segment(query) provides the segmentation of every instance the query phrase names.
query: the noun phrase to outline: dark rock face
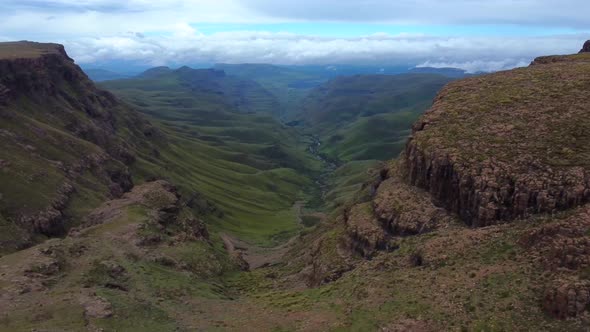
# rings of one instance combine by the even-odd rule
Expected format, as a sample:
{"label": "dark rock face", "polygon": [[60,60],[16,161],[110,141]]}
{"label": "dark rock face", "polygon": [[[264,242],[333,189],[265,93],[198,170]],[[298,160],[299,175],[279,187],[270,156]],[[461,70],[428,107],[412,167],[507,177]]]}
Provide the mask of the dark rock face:
{"label": "dark rock face", "polygon": [[[132,189],[133,185],[128,167],[135,162],[138,151],[153,149],[152,141],[162,141],[164,136],[136,112],[117,100],[111,93],[98,89],[66,53],[62,45],[27,43],[14,43],[10,46],[0,45],[5,50],[9,46],[9,52],[0,53],[0,136],[0,143],[21,148],[21,156],[15,157],[8,152],[0,153],[0,168],[12,173],[26,172],[26,165],[47,164],[47,169],[42,176],[50,176],[52,185],[43,189],[47,199],[33,209],[21,201],[3,206],[2,215],[28,234],[43,234],[49,236],[59,236],[66,233],[65,220],[72,216],[64,215],[71,198],[84,189],[95,190],[106,199],[117,198]],[[0,191],[18,193],[21,189],[35,186],[35,174],[11,187],[0,185]],[[89,175],[95,177],[98,185],[88,188],[89,184],[84,178]],[[22,164],[11,163],[12,158],[23,158]],[[20,105],[20,101],[26,101],[26,108]]]}
{"label": "dark rock face", "polygon": [[490,225],[502,220],[510,220],[538,213],[547,213],[579,206],[590,199],[590,174],[582,168],[576,168],[565,170],[558,170],[542,164],[531,164],[527,173],[514,172],[509,165],[498,163],[488,163],[472,169],[444,155],[423,153],[411,140],[406,147],[406,165],[409,171],[409,180],[411,184],[427,189],[435,198],[451,211],[457,213],[466,223],[477,227]]}
{"label": "dark rock face", "polygon": [[590,52],[590,40],[589,40],[585,42],[582,49],[581,49],[579,53],[586,53]]}
{"label": "dark rock face", "polygon": [[71,184],[66,182],[58,190],[58,195],[50,207],[33,215],[21,216],[18,222],[25,228],[28,228],[31,232],[43,234],[49,236],[59,236],[65,233],[63,210],[67,205],[71,196],[75,191],[75,189]]}
{"label": "dark rock face", "polygon": [[590,302],[590,284],[587,282],[557,282],[554,286],[548,289],[545,293],[543,305],[546,312],[556,318],[563,319],[580,316],[583,313]]}
{"label": "dark rock face", "polygon": [[586,206],[579,209],[566,219],[538,226],[521,237],[520,243],[529,253],[537,264],[538,268],[544,271],[551,280],[543,286],[544,290],[542,302],[546,313],[556,318],[563,319],[571,317],[577,317],[584,313],[590,303],[590,282],[587,278],[587,272],[590,267],[590,221],[590,207]]}

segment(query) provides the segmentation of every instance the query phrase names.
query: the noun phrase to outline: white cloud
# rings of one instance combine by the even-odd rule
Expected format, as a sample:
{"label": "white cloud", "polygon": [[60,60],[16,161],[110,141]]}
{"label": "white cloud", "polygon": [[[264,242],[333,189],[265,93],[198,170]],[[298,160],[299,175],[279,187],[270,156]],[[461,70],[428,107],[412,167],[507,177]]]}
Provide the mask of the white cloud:
{"label": "white cloud", "polygon": [[199,32],[199,26],[207,22],[244,23],[263,23],[349,21],[425,24],[509,24],[552,27],[590,27],[590,20],[586,20],[590,7],[590,0],[561,0],[557,11],[553,0],[451,0],[447,1],[433,0],[400,1],[380,0],[300,0],[296,1],[258,0],[44,0],[0,0],[0,40],[28,40],[61,42],[79,63],[87,64],[110,60],[127,60],[150,64],[221,62],[235,63],[258,62],[281,64],[340,64],[344,63],[399,64],[413,64],[460,67],[471,71],[504,69],[528,63],[533,57],[554,53],[574,53],[588,36],[580,33],[557,36],[533,37],[450,37],[405,33],[394,35],[379,33],[359,37],[339,38],[320,37],[301,34],[258,31],[236,31],[206,35]]}
{"label": "white cloud", "polygon": [[415,66],[419,68],[423,67],[444,68],[457,68],[465,70],[467,73],[486,72],[490,72],[504,70],[519,67],[524,67],[530,64],[530,59],[524,58],[522,59],[513,59],[491,60],[476,60],[460,62],[441,62],[427,61]]}
{"label": "white cloud", "polygon": [[113,37],[83,38],[64,42],[68,51],[79,63],[86,64],[96,62],[122,59],[142,62],[148,64],[221,62],[226,63],[318,64],[406,64],[410,63],[436,67],[456,67],[471,71],[490,71],[510,68],[527,64],[535,57],[540,55],[573,53],[580,49],[584,36],[578,35],[535,37],[492,38],[486,37],[445,37],[403,34],[394,36],[385,34],[351,38],[334,38],[300,35],[288,33],[277,33],[250,31],[227,32],[210,35],[204,35],[189,26],[179,25],[175,33],[165,36],[139,37],[134,32]]}

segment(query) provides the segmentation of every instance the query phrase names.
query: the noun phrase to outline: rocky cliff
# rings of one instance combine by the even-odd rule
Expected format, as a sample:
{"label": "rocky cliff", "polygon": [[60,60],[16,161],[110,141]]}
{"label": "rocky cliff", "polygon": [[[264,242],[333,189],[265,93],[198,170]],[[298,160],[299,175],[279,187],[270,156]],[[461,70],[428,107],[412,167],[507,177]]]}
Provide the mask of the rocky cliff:
{"label": "rocky cliff", "polygon": [[587,202],[590,197],[590,148],[587,143],[590,138],[590,113],[587,106],[590,101],[590,55],[543,58],[535,61],[534,66],[454,82],[445,87],[436,99],[432,108],[414,125],[412,137],[407,144],[404,160],[410,183],[429,191],[440,204],[458,215],[469,225],[483,226],[541,213],[550,213],[575,207]]}
{"label": "rocky cliff", "polygon": [[[371,278],[372,282],[386,275],[412,294],[397,291],[419,301],[420,288],[428,288],[425,306],[436,303],[435,307],[424,310],[433,313],[441,310],[458,317],[467,309],[467,321],[490,314],[495,319],[502,316],[503,309],[495,305],[508,299],[510,311],[520,318],[508,331],[530,317],[582,318],[566,329],[576,329],[584,323],[590,301],[590,249],[588,209],[590,188],[590,54],[539,57],[528,67],[455,81],[443,88],[428,111],[414,124],[412,134],[401,157],[384,166],[378,177],[366,186],[365,194],[346,207],[314,245],[307,258],[310,267],[305,275],[313,287],[338,279]],[[460,308],[451,309],[454,298],[473,297],[486,299],[475,308],[468,299]],[[503,287],[511,290],[496,297],[492,292]],[[513,288],[518,298],[512,297]]]}
{"label": "rocky cliff", "polygon": [[[0,226],[4,231],[0,239],[0,249],[9,248],[13,250],[31,242],[31,235],[40,234],[51,236],[63,234],[69,226],[67,218],[80,216],[89,208],[106,198],[119,196],[133,186],[128,169],[140,151],[151,151],[153,147],[150,140],[157,131],[145,120],[118,100],[110,93],[97,89],[89,79],[66,53],[62,45],[25,42],[0,43],[0,194]],[[72,200],[76,206],[70,207]]]}
{"label": "rocky cliff", "polygon": [[589,40],[587,41],[586,41],[581,50],[580,53],[585,53],[590,52],[590,40]]}

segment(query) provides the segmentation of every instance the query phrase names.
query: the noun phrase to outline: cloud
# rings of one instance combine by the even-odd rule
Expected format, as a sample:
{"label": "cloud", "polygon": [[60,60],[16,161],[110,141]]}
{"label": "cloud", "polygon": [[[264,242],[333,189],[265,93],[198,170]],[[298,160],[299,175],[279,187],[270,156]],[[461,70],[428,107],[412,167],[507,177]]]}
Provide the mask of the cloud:
{"label": "cloud", "polygon": [[[122,60],[151,65],[225,62],[229,63],[260,62],[278,64],[385,64],[444,66],[460,67],[470,71],[504,69],[525,64],[538,55],[576,52],[587,37],[583,32],[540,37],[520,36],[503,33],[503,37],[467,36],[481,24],[497,24],[504,27],[541,25],[547,27],[590,29],[590,20],[585,19],[590,9],[590,0],[561,0],[557,9],[553,0],[447,0],[398,0],[321,0],[278,1],[274,0],[59,0],[1,0],[0,5],[0,40],[31,40],[63,43],[73,58],[84,64]],[[296,22],[307,22],[307,31],[313,30],[315,22],[329,21],[360,22],[399,24],[401,32],[404,24],[425,24],[434,27],[438,24],[461,24],[465,36],[444,36],[433,31],[428,34],[403,33],[399,34],[377,33],[363,36],[333,37],[320,37],[305,33],[296,33],[257,31],[239,31],[204,34],[197,28],[205,23],[251,23],[258,24]]]}
{"label": "cloud", "polygon": [[334,38],[303,35],[288,33],[277,33],[254,31],[227,32],[210,35],[203,35],[190,26],[180,24],[172,34],[166,36],[138,37],[136,33],[129,33],[115,37],[85,38],[65,43],[68,51],[78,62],[84,64],[124,59],[152,65],[173,64],[217,63],[321,64],[338,64],[411,65],[461,68],[471,72],[500,70],[528,64],[536,56],[558,53],[563,54],[577,52],[584,39],[582,35],[568,35],[562,36],[497,38],[483,37],[445,37],[407,34],[397,35],[379,34],[350,38]]}

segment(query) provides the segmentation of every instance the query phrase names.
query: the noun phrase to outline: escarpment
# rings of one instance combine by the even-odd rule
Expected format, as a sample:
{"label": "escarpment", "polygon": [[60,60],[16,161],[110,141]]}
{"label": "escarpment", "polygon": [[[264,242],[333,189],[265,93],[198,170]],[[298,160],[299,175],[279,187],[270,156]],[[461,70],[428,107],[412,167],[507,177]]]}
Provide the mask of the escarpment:
{"label": "escarpment", "polygon": [[[149,122],[130,110],[109,92],[97,88],[66,53],[62,45],[25,42],[0,44],[0,101],[7,105],[0,112],[4,112],[6,117],[17,117],[23,113],[64,130],[82,139],[98,145],[107,151],[111,156],[128,164],[133,162],[131,142],[123,140],[118,137],[122,130],[128,130],[134,135],[150,132],[152,127]],[[18,104],[19,100],[27,100],[24,105]]]}
{"label": "escarpment", "polygon": [[[465,267],[479,266],[488,274],[508,268],[527,277],[532,296],[547,315],[561,319],[584,316],[590,303],[590,249],[588,208],[590,199],[590,75],[590,54],[539,57],[528,67],[455,81],[442,89],[430,109],[414,124],[412,134],[399,160],[389,163],[371,187],[371,193],[353,203],[337,219],[330,237],[325,235],[311,262],[320,277],[342,278],[342,264],[354,265],[360,270],[370,264],[391,265],[403,272],[421,265],[438,272],[443,271],[450,256],[457,255],[452,264]],[[339,234],[338,251],[328,251],[325,247],[335,235]],[[489,258],[501,252],[502,248],[512,248],[509,256]],[[479,278],[477,272],[468,272],[470,280]],[[460,288],[472,283],[468,280],[463,280]]]}
{"label": "escarpment", "polygon": [[590,55],[579,55],[538,58],[530,67],[465,79],[448,84],[437,96],[432,107],[414,124],[412,134],[396,166],[384,171],[369,202],[346,210],[344,217],[346,228],[350,237],[350,248],[369,258],[375,251],[396,247],[389,242],[395,237],[421,234],[433,230],[452,219],[451,214],[456,215],[467,225],[478,227],[498,224],[539,214],[549,214],[583,205],[590,201],[590,121]]}
{"label": "escarpment", "polygon": [[414,125],[413,134],[406,147],[404,162],[409,174],[409,182],[430,192],[439,203],[450,211],[457,214],[469,225],[483,226],[525,217],[539,213],[550,213],[575,207],[587,203],[590,195],[590,124],[590,56],[576,55],[553,61],[542,59],[533,66],[454,82],[445,87],[436,99],[432,108]]}
{"label": "escarpment", "polygon": [[585,42],[582,48],[579,53],[586,53],[590,52],[590,40],[589,40]]}
{"label": "escarpment", "polygon": [[[98,89],[66,53],[62,45],[25,42],[0,43],[0,170],[0,211],[1,217],[0,226],[12,230],[0,237],[0,252],[10,243],[8,251],[32,244],[30,235],[39,234],[50,236],[64,235],[70,225],[68,219],[77,218],[102,199],[117,198],[132,188],[133,184],[129,168],[133,165],[139,153],[148,153],[155,149],[154,140],[163,138],[151,124],[108,92]],[[77,201],[77,207],[70,208],[71,201]]]}

